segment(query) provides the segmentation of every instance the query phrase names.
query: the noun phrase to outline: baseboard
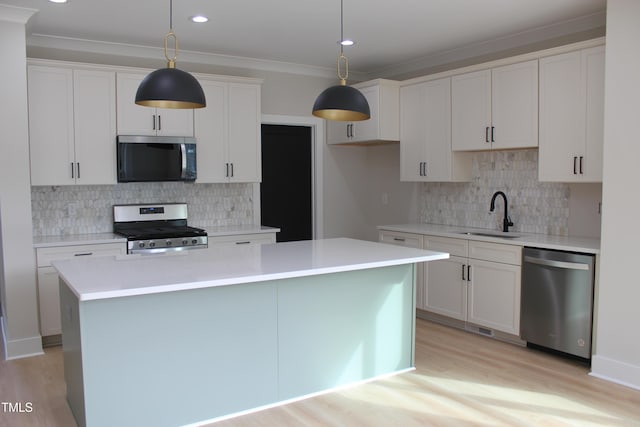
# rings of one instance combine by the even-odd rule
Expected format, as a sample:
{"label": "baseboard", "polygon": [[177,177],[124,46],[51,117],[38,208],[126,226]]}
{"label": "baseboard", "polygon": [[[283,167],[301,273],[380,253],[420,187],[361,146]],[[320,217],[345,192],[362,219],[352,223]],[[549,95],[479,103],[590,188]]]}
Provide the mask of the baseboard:
{"label": "baseboard", "polygon": [[635,365],[598,355],[593,355],[591,361],[591,370],[590,375],[599,378],[635,389],[640,390],[640,366]]}
{"label": "baseboard", "polygon": [[4,352],[4,359],[9,360],[30,357],[44,354],[42,346],[42,339],[40,335],[32,337],[15,340],[7,340],[7,337],[4,317],[0,317],[0,319]]}

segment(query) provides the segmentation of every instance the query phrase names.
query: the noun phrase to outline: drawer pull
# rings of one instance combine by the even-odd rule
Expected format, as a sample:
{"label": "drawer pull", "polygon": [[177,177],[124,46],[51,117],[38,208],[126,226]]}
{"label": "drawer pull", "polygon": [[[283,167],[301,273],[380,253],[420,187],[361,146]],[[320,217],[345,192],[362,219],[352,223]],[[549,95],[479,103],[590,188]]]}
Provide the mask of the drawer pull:
{"label": "drawer pull", "polygon": [[240,241],[235,243],[238,245],[247,244],[249,244],[252,242],[248,241]]}
{"label": "drawer pull", "polygon": [[395,237],[392,239],[395,241],[401,242],[405,242],[405,238],[401,238]]}
{"label": "drawer pull", "polygon": [[82,256],[90,256],[94,254],[91,252],[86,252],[84,253],[78,253],[74,254],[75,257]]}

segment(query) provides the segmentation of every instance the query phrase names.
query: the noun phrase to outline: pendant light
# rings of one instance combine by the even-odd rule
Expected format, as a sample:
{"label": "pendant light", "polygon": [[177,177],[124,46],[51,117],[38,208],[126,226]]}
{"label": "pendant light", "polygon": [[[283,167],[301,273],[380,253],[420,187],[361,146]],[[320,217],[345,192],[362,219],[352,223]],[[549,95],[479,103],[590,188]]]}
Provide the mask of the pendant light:
{"label": "pendant light", "polygon": [[[170,0],[170,29],[164,39],[164,53],[168,62],[167,67],[153,71],[143,79],[138,88],[135,99],[136,104],[144,106],[161,108],[184,109],[201,108],[206,106],[205,96],[202,88],[197,79],[190,74],[175,67],[178,50],[178,39],[173,31],[172,18],[172,0]],[[169,39],[173,38],[174,45],[174,56],[169,58],[168,51]]]}
{"label": "pendant light", "polygon": [[[343,0],[341,0],[341,24],[340,47],[340,54],[337,61],[337,73],[340,80],[340,84],[328,88],[321,93],[316,100],[313,107],[312,115],[329,120],[340,121],[360,121],[370,119],[370,109],[367,100],[361,92],[354,88],[346,85],[346,81],[348,77],[348,62],[347,58],[344,54],[343,47],[344,36],[343,35]],[[342,72],[342,64],[344,64],[344,75]]]}

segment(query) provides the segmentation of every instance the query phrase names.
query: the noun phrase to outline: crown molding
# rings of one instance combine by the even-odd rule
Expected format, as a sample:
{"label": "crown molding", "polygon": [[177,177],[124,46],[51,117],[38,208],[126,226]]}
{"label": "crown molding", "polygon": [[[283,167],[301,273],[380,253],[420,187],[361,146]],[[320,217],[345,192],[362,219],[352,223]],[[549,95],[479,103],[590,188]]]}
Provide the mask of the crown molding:
{"label": "crown molding", "polygon": [[[39,34],[32,34],[27,37],[27,46],[31,47],[66,50],[77,52],[85,52],[92,55],[99,54],[131,58],[155,59],[164,58],[164,49],[140,45],[126,44],[54,36]],[[180,57],[179,62],[255,70],[302,75],[325,78],[337,78],[336,72],[334,68],[319,67],[276,61],[217,54],[180,50]],[[364,73],[354,73],[354,79],[364,79]]]}
{"label": "crown molding", "polygon": [[26,24],[28,21],[37,11],[36,9],[26,8],[7,5],[0,5],[0,21],[11,22],[21,24]]}
{"label": "crown molding", "polygon": [[498,52],[504,52],[524,46],[539,44],[552,40],[605,27],[606,23],[606,11],[596,13],[525,31],[504,37],[476,43],[462,47],[441,52],[382,68],[366,73],[366,80],[380,77],[393,78],[397,76],[405,76],[412,73],[416,73],[436,67],[451,64],[471,58],[480,57]]}

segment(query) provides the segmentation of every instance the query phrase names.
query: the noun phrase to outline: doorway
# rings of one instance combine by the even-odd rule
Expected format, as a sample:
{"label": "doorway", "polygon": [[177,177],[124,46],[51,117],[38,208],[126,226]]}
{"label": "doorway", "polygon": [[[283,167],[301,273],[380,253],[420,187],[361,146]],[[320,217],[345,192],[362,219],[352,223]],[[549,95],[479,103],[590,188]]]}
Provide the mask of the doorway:
{"label": "doorway", "polygon": [[313,145],[312,128],[308,126],[303,126],[268,124],[262,124],[262,181],[260,185],[260,202],[261,224],[265,226],[277,227],[281,230],[276,237],[277,242],[313,239],[313,192]]}

